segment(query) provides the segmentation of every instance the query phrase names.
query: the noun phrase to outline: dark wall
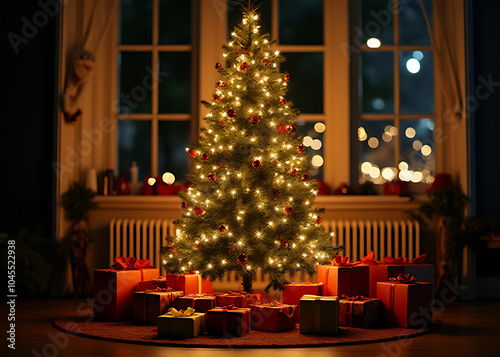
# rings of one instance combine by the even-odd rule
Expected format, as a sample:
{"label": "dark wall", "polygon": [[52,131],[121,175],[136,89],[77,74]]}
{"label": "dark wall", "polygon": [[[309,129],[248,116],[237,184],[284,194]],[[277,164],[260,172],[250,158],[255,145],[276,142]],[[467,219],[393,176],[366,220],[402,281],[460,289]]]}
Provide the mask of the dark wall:
{"label": "dark wall", "polygon": [[[44,9],[34,0],[5,0],[0,4],[2,53],[2,97],[0,108],[1,131],[0,192],[1,200],[0,233],[14,232],[24,227],[31,228],[39,222],[46,236],[52,234],[53,171],[51,167],[53,159],[55,116],[54,102],[56,90],[55,83],[57,24],[58,9],[53,7]],[[15,42],[13,46],[10,39]]]}
{"label": "dark wall", "polygon": [[472,125],[471,140],[474,149],[471,158],[473,166],[472,176],[472,187],[475,192],[475,206],[477,214],[500,214],[500,65],[500,47],[498,43],[498,36],[500,32],[500,22],[497,17],[500,12],[500,1],[482,0],[470,0],[469,5],[472,9],[472,49],[473,61],[469,95],[476,98],[469,101],[477,108],[471,112]]}

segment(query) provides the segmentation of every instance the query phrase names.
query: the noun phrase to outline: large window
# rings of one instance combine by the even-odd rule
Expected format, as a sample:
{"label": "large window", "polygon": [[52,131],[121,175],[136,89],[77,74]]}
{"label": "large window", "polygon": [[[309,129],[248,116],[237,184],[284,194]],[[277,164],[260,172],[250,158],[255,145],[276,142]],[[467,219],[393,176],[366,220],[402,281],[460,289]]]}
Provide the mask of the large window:
{"label": "large window", "polygon": [[421,0],[359,0],[351,9],[352,17],[351,35],[352,45],[356,49],[351,64],[351,116],[354,139],[351,144],[352,164],[351,180],[361,183],[370,182],[381,184],[397,179],[415,183],[431,183],[434,179],[434,69],[433,52],[424,13],[432,27],[432,0],[424,0],[425,12],[421,7]]}
{"label": "large window", "polygon": [[116,48],[117,68],[117,97],[118,101],[117,116],[117,163],[118,171],[127,175],[134,160],[139,168],[139,181],[144,180],[146,176],[160,176],[167,172],[172,172],[182,182],[189,168],[184,149],[190,145],[192,124],[197,106],[192,104],[197,102],[193,72],[196,67],[194,26],[192,1],[162,0],[121,0],[119,15],[119,40]]}

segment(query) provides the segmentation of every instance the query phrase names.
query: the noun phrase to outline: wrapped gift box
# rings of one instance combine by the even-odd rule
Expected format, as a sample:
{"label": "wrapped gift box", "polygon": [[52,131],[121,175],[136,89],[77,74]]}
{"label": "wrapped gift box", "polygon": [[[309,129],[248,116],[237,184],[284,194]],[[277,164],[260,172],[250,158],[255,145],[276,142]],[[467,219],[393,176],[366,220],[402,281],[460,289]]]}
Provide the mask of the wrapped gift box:
{"label": "wrapped gift box", "polygon": [[193,294],[212,293],[212,282],[208,279],[202,279],[201,274],[190,273],[188,274],[166,274],[166,287],[170,287],[176,290],[183,290],[185,295]]}
{"label": "wrapped gift box", "polygon": [[168,309],[172,307],[177,299],[181,297],[184,293],[181,291],[146,291],[145,298],[145,322],[148,324],[156,325],[157,323],[158,316],[166,313]]}
{"label": "wrapped gift box", "polygon": [[215,297],[217,298],[216,305],[219,306],[224,306],[233,305],[237,307],[241,307],[245,308],[250,305],[261,301],[262,295],[259,293],[255,293],[249,294],[243,291],[230,291],[230,292],[219,294]]}
{"label": "wrapped gift box", "polygon": [[405,328],[427,328],[432,322],[432,310],[433,292],[432,283],[428,282],[416,282],[412,276],[400,274],[398,277],[386,282],[377,282],[377,296],[381,301],[383,308],[383,315],[384,319],[388,324]]}
{"label": "wrapped gift box", "polygon": [[349,257],[336,256],[332,265],[318,265],[318,282],[323,283],[323,296],[339,296],[343,295],[350,296],[355,296],[359,295],[364,296],[369,296],[369,270],[368,266],[354,266],[349,261]]}
{"label": "wrapped gift box", "polygon": [[215,295],[205,294],[189,294],[191,295],[186,295],[177,299],[176,302],[176,310],[185,310],[189,307],[194,308],[198,312],[205,313],[209,310],[215,307],[216,303],[216,299]]}
{"label": "wrapped gift box", "polygon": [[362,328],[368,328],[375,327],[379,322],[381,303],[380,299],[360,297],[350,297],[344,297],[339,299],[339,326],[346,326]]}
{"label": "wrapped gift box", "polygon": [[240,337],[248,333],[250,326],[251,308],[222,307],[217,307],[206,312],[206,330],[207,334],[216,335],[227,337]]}
{"label": "wrapped gift box", "polygon": [[431,264],[427,264],[423,263],[426,257],[426,254],[424,254],[412,260],[409,260],[405,257],[400,257],[397,259],[390,257],[385,257],[384,262],[389,265],[393,265],[398,266],[402,269],[401,273],[405,275],[408,274],[414,276],[417,281],[422,282],[429,282],[432,284],[432,288],[434,291],[435,281],[435,267]]}
{"label": "wrapped gift box", "polygon": [[166,288],[166,278],[164,277],[156,277],[156,278],[146,281],[139,282],[136,286],[135,291],[139,291],[154,290],[157,288]]}
{"label": "wrapped gift box", "polygon": [[295,329],[295,321],[296,305],[292,305],[282,304],[274,300],[273,302],[257,303],[251,305],[251,328],[255,330],[270,331],[274,332],[292,329]]}
{"label": "wrapped gift box", "polygon": [[297,305],[296,322],[298,322],[300,313],[299,308],[300,300],[303,295],[322,295],[322,291],[323,283],[292,283],[284,285],[283,298],[283,303],[291,305]]}
{"label": "wrapped gift box", "polygon": [[306,295],[300,299],[300,309],[299,330],[301,334],[334,334],[338,332],[339,320],[339,299],[335,296],[328,296]]}
{"label": "wrapped gift box", "polygon": [[195,310],[191,309],[183,313],[179,313],[176,309],[170,309],[167,313],[159,316],[157,321],[158,329],[158,337],[170,337],[193,338],[205,333],[205,313],[192,312]]}
{"label": "wrapped gift box", "polygon": [[[152,279],[159,276],[159,269],[153,268],[146,259],[137,261],[135,258],[130,258],[117,257],[113,266],[116,268],[108,269],[94,269],[93,302],[94,317],[98,319],[114,321],[132,321],[133,317],[134,291],[138,282]],[[152,268],[147,268],[144,266],[149,266]]]}
{"label": "wrapped gift box", "polygon": [[382,263],[378,265],[369,265],[361,264],[358,266],[367,266],[369,270],[369,292],[368,296],[373,297],[377,297],[377,282],[384,281],[388,281],[392,277],[396,277],[403,272],[402,265],[391,265]]}

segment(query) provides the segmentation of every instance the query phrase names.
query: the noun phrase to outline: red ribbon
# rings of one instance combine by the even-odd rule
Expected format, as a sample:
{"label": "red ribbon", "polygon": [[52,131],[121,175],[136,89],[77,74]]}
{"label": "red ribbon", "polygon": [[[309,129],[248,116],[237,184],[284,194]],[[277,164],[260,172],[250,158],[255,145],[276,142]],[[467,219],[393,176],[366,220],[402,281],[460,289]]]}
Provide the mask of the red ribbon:
{"label": "red ribbon", "polygon": [[231,310],[242,309],[237,307],[236,306],[232,304],[230,305],[226,305],[221,307],[217,307],[219,308],[226,311],[227,310]]}
{"label": "red ribbon", "polygon": [[138,270],[146,268],[155,268],[149,263],[149,259],[144,259],[138,260],[134,257],[116,257],[112,266],[114,269],[127,270]]}
{"label": "red ribbon", "polygon": [[176,290],[170,287],[164,288],[157,287],[154,289],[149,289],[145,291],[148,292],[171,292],[176,291]]}
{"label": "red ribbon", "polygon": [[422,264],[426,258],[426,254],[424,254],[410,261],[408,261],[406,257],[400,257],[397,259],[390,257],[385,257],[384,260],[387,264],[396,264],[400,265],[413,264]]}
{"label": "red ribbon", "polygon": [[354,296],[350,297],[343,294],[342,293],[342,298],[345,299],[346,299],[353,302],[359,300],[359,301],[364,300],[368,299],[367,298],[363,296]]}
{"label": "red ribbon", "polygon": [[388,279],[394,283],[399,284],[405,284],[414,283],[416,280],[416,278],[410,274],[409,273],[407,274],[399,274],[396,278],[392,277]]}
{"label": "red ribbon", "polygon": [[348,257],[344,257],[337,255],[332,262],[333,265],[336,266],[350,266],[354,265],[350,262],[350,258]]}
{"label": "red ribbon", "polygon": [[370,251],[367,256],[363,257],[360,261],[354,262],[353,265],[363,264],[372,265],[379,265],[375,258],[375,254],[374,251]]}

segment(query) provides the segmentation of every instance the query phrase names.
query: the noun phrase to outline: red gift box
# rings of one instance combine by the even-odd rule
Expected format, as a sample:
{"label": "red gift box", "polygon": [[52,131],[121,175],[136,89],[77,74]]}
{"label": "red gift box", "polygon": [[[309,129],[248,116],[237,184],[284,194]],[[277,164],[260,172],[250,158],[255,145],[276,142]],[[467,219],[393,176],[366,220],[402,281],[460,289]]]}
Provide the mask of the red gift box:
{"label": "red gift box", "polygon": [[323,296],[340,296],[343,294],[349,296],[355,296],[359,295],[364,296],[369,296],[369,271],[368,266],[353,265],[349,260],[349,257],[336,256],[331,265],[318,265],[318,282],[323,283]]}
{"label": "red gift box", "polygon": [[217,295],[217,303],[216,301],[217,306],[224,306],[233,305],[239,307],[245,308],[250,305],[261,301],[262,295],[259,293],[255,293],[249,294],[243,291],[231,291],[226,293]]}
{"label": "red gift box", "polygon": [[426,282],[416,282],[414,277],[408,274],[406,275],[401,274],[396,278],[391,278],[390,281],[377,283],[377,298],[381,299],[384,312],[383,311],[384,320],[391,325],[407,328],[427,328],[432,322],[432,306],[433,294],[432,283]]}
{"label": "red gift box", "polygon": [[166,286],[173,288],[176,290],[180,290],[184,291],[185,295],[193,294],[212,293],[212,282],[208,279],[202,279],[201,274],[192,273],[187,274],[183,274],[179,275],[175,274],[166,274]]}
{"label": "red gift box", "polygon": [[147,324],[156,325],[157,323],[158,316],[166,313],[169,308],[173,306],[176,300],[184,294],[182,291],[146,291],[145,298],[145,321]]}
{"label": "red gift box", "polygon": [[375,259],[375,255],[372,250],[368,255],[364,257],[359,261],[352,263],[356,266],[367,266],[369,270],[369,292],[368,296],[372,297],[376,297],[377,286],[377,282],[382,281],[387,281],[391,277],[396,277],[403,272],[401,265],[389,265],[379,262]]}
{"label": "red gift box", "polygon": [[227,306],[225,307],[217,307],[206,312],[206,330],[208,334],[217,335],[227,337],[241,337],[249,332],[250,324],[251,308],[239,308],[232,306]]}
{"label": "red gift box", "polygon": [[176,310],[185,310],[189,307],[194,308],[197,312],[201,313],[205,313],[209,310],[215,307],[216,303],[216,299],[215,295],[205,294],[189,294],[191,295],[186,295],[177,299],[176,304]]}
{"label": "red gift box", "polygon": [[160,276],[153,279],[146,281],[139,282],[136,286],[135,291],[139,291],[154,290],[157,288],[166,288],[166,278]]}
{"label": "red gift box", "polygon": [[149,260],[138,260],[132,257],[125,258],[121,257],[116,257],[112,269],[94,269],[93,299],[93,304],[94,318],[115,321],[131,321],[133,318],[133,307],[135,286],[138,282],[151,279],[159,276],[159,269],[154,268],[149,264]]}
{"label": "red gift box", "polygon": [[432,283],[432,287],[434,290],[435,273],[435,269],[434,265],[430,264],[425,264],[424,261],[426,257],[426,254],[424,254],[412,260],[409,260],[405,257],[400,257],[397,259],[390,257],[385,257],[384,260],[386,264],[391,265],[395,265],[400,266],[404,275],[409,274],[415,277],[416,280],[420,282],[428,282]]}
{"label": "red gift box", "polygon": [[292,329],[295,329],[296,315],[296,305],[292,305],[282,304],[276,301],[272,301],[274,302],[259,303],[251,305],[251,327],[255,330],[270,331],[274,332]]}
{"label": "red gift box", "polygon": [[323,283],[293,283],[284,285],[283,298],[283,303],[291,305],[297,305],[296,322],[300,321],[299,320],[300,312],[299,313],[300,299],[305,295],[322,295],[322,291]]}
{"label": "red gift box", "polygon": [[381,299],[368,298],[360,296],[348,297],[344,295],[339,301],[339,325],[344,326],[348,326],[360,328],[370,328],[376,326],[379,322],[381,303]]}

